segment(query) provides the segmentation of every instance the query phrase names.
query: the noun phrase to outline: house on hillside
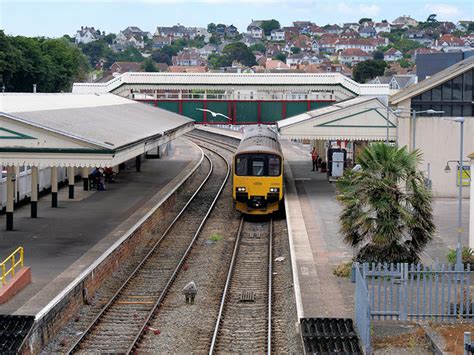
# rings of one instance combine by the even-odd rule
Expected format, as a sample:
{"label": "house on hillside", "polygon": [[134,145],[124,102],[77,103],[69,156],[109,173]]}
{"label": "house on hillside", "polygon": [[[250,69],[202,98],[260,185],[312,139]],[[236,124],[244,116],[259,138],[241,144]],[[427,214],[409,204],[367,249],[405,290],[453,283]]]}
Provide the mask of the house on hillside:
{"label": "house on hillside", "polygon": [[474,21],[471,21],[461,20],[457,22],[456,26],[456,30],[463,32],[467,32],[468,29],[470,25],[474,23]]}
{"label": "house on hillside", "polygon": [[309,34],[312,36],[320,36],[326,33],[326,30],[316,25],[312,25],[309,30]]}
{"label": "house on hillside", "polygon": [[197,49],[197,51],[201,57],[207,59],[209,55],[217,53],[217,46],[216,46],[212,44],[206,44],[205,46],[199,49]]}
{"label": "house on hillside", "polygon": [[142,68],[142,63],[138,62],[114,62],[109,68],[112,73],[114,76],[122,74],[128,72],[141,72],[145,71]]}
{"label": "house on hillside", "polygon": [[376,36],[377,34],[377,33],[374,27],[369,27],[369,26],[367,27],[361,27],[359,30],[359,35],[364,38],[372,38]]}
{"label": "house on hillside", "polygon": [[378,76],[374,79],[368,82],[374,84],[388,84],[391,91],[392,90],[398,90],[403,89],[409,86],[417,83],[417,76],[412,74],[406,75],[400,75],[382,76]]}
{"label": "house on hillside", "polygon": [[431,35],[428,34],[425,30],[409,29],[403,35],[404,38],[414,41],[424,46],[429,47],[433,45],[434,41]]}
{"label": "house on hillside", "polygon": [[350,48],[343,50],[339,55],[339,61],[343,64],[350,65],[352,66],[360,62],[367,60],[372,59],[372,56],[368,53],[360,49],[356,48]]}
{"label": "house on hillside", "polygon": [[166,46],[171,44],[171,37],[153,36],[153,48],[154,50],[159,49],[161,49]]}
{"label": "house on hillside", "polygon": [[392,23],[392,24],[399,25],[404,25],[414,27],[418,26],[418,21],[412,18],[408,15],[404,15],[396,18]]}
{"label": "house on hillside", "polygon": [[357,32],[359,31],[360,25],[359,23],[344,23],[343,25],[343,29],[346,30],[351,30]]}
{"label": "house on hillside", "polygon": [[183,49],[182,51],[177,54],[177,55],[172,57],[172,65],[175,66],[204,66],[207,64],[205,60],[201,57],[199,52],[195,49]]}
{"label": "house on hillside", "polygon": [[271,31],[270,38],[273,41],[284,41],[285,39],[285,31],[284,31],[281,29],[274,29]]}
{"label": "house on hillside", "polygon": [[347,28],[340,34],[340,38],[359,38],[361,37],[359,33],[355,31],[348,28]]}
{"label": "house on hillside", "polygon": [[169,27],[157,27],[156,32],[155,30],[154,36],[169,37],[176,39],[180,38],[184,38],[186,35],[186,28],[178,23],[179,24]]}
{"label": "house on hillside", "polygon": [[290,66],[283,62],[279,60],[268,59],[266,63],[265,64],[266,69],[269,70],[281,70],[290,69]]}
{"label": "house on hillside", "polygon": [[97,29],[97,30],[93,27],[87,27],[81,26],[81,29],[77,31],[77,32],[75,36],[75,43],[78,44],[82,43],[84,44],[92,42],[100,39],[104,36],[101,34],[100,30]]}
{"label": "house on hillside", "polygon": [[390,62],[398,61],[399,60],[403,58],[403,53],[400,51],[394,48],[391,48],[384,52],[384,60]]}
{"label": "house on hillside", "polygon": [[385,33],[390,33],[391,31],[391,27],[390,23],[386,22],[382,22],[378,23],[375,23],[374,26],[375,29],[377,34],[384,32]]}
{"label": "house on hillside", "polygon": [[337,52],[346,50],[347,49],[352,48],[356,48],[369,53],[374,52],[379,45],[374,41],[371,39],[360,38],[358,39],[338,39],[335,44],[335,49]]}
{"label": "house on hillside", "polygon": [[336,44],[340,38],[335,35],[326,34],[328,35],[324,35],[318,40],[320,52],[333,53],[335,53],[336,49]]}
{"label": "house on hillside", "polygon": [[327,33],[334,34],[338,35],[342,33],[343,29],[339,26],[336,24],[332,25],[328,25],[324,27]]}
{"label": "house on hillside", "polygon": [[120,51],[124,49],[129,46],[139,49],[143,49],[145,45],[143,36],[139,34],[127,33],[125,33],[121,31],[116,37],[116,44],[115,48]]}
{"label": "house on hillside", "polygon": [[306,65],[311,64],[319,64],[326,60],[326,58],[315,54],[310,53],[306,53],[300,52],[301,53],[291,55],[287,57],[286,64],[293,66],[304,64]]}
{"label": "house on hillside", "polygon": [[225,33],[224,33],[226,37],[230,38],[234,38],[239,34],[237,28],[232,23],[231,25],[226,27],[225,29]]}
{"label": "house on hillside", "polygon": [[257,21],[252,20],[252,21],[247,28],[247,33],[251,35],[252,37],[257,38],[263,38],[264,36],[264,32],[261,26],[263,22],[263,20],[255,20]]}
{"label": "house on hillside", "polygon": [[239,41],[242,42],[246,45],[249,46],[262,42],[261,38],[256,38],[254,37],[250,34],[246,33],[242,33],[242,39]]}
{"label": "house on hillside", "polygon": [[446,52],[461,51],[470,50],[471,48],[470,44],[466,42],[458,37],[449,34],[445,34],[436,39],[433,48]]}

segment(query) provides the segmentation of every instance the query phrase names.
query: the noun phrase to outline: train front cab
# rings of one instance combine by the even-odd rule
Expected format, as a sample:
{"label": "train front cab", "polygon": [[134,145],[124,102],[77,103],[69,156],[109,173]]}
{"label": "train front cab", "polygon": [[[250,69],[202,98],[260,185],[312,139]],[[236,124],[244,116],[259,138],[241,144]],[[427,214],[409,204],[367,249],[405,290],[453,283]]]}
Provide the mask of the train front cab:
{"label": "train front cab", "polygon": [[270,214],[279,210],[280,203],[283,197],[283,159],[281,156],[274,154],[245,153],[236,155],[234,160],[233,189],[233,195],[236,209],[244,214],[261,215]]}

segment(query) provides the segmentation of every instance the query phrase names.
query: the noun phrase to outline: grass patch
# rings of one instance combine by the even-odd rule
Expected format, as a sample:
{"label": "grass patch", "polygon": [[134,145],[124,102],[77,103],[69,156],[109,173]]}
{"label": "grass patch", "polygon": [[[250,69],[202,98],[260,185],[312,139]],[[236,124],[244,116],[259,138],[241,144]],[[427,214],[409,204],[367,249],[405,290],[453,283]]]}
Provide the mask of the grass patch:
{"label": "grass patch", "polygon": [[353,262],[352,261],[348,261],[350,262],[347,262],[340,264],[334,268],[333,273],[335,276],[340,277],[344,277],[349,278],[351,274],[352,266]]}
{"label": "grass patch", "polygon": [[220,234],[216,233],[212,234],[209,238],[209,240],[217,242],[218,241],[222,240],[223,238]]}

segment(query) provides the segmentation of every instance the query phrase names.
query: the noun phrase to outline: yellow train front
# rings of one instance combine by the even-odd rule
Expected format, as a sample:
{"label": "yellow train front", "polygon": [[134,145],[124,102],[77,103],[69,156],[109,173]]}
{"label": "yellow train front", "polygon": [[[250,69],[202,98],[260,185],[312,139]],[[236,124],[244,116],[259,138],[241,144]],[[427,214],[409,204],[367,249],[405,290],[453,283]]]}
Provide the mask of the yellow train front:
{"label": "yellow train front", "polygon": [[233,159],[233,197],[236,209],[245,214],[263,215],[270,214],[279,210],[283,200],[283,156],[280,144],[276,133],[268,127],[263,126],[250,126],[246,127],[243,137]]}

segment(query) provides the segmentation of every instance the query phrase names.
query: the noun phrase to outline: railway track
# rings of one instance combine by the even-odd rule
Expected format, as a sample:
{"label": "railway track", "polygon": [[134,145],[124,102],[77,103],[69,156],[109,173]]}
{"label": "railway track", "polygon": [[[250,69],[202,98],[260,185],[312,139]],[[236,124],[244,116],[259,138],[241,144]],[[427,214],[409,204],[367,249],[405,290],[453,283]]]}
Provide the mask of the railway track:
{"label": "railway track", "polygon": [[247,222],[242,217],[228,274],[209,350],[209,354],[230,352],[249,353],[271,353],[272,347],[272,280],[272,247],[273,221],[254,223]]}
{"label": "railway track", "polygon": [[71,347],[67,353],[87,352],[128,353],[133,352],[144,333],[151,319],[163,300],[172,283],[186,259],[203,226],[214,206],[230,174],[230,167],[226,159],[216,151],[206,148],[214,154],[205,154],[210,164],[210,169],[206,178],[185,206],[138,266],[93,320],[87,328]]}

